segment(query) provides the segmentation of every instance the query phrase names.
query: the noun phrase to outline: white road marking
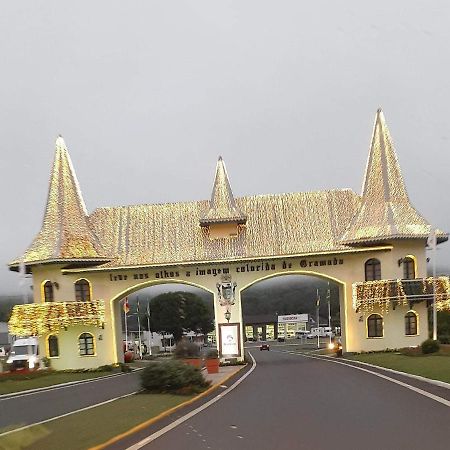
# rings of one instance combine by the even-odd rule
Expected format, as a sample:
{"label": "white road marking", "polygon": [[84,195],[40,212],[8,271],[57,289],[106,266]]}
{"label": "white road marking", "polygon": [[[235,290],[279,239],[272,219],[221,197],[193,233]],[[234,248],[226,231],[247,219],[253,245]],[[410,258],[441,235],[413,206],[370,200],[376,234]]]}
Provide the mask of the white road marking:
{"label": "white road marking", "polygon": [[390,377],[386,375],[382,374],[360,367],[340,361],[335,360],[327,358],[320,357],[308,355],[287,351],[278,351],[280,352],[313,359],[344,365],[352,368],[358,370],[365,372],[399,385],[415,392],[426,397],[442,404],[450,408],[450,401],[421,389],[403,382]]}
{"label": "white road marking", "polygon": [[53,421],[62,418],[69,416],[76,413],[81,412],[103,405],[107,404],[112,402],[135,394],[140,391],[135,391],[135,392],[123,395],[97,404],[86,407],[73,411],[35,423],[1,433],[0,436],[1,437],[20,431],[39,425]]}
{"label": "white road marking", "polygon": [[137,450],[141,448],[165,434],[191,418],[220,400],[234,389],[251,374],[256,367],[256,362],[254,358],[250,352],[248,353],[252,359],[252,366],[250,370],[239,379],[231,386],[225,391],[199,407],[180,418],[158,431],[154,433],[135,444],[127,448],[127,450]]}

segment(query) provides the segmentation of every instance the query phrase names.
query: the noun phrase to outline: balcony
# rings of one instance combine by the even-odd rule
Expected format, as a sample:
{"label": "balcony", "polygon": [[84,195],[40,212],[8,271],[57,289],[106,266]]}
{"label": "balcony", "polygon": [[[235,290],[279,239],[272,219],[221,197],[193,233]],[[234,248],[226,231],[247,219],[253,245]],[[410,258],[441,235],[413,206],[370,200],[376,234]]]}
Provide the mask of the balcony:
{"label": "balcony", "polygon": [[449,277],[429,277],[409,280],[380,280],[354,283],[352,286],[353,290],[353,307],[356,312],[369,312],[373,311],[375,307],[379,307],[382,311],[388,311],[390,308],[395,309],[397,305],[408,305],[411,309],[414,303],[423,301],[432,304],[435,290],[437,310],[450,310],[450,288]]}
{"label": "balcony", "polygon": [[105,320],[105,306],[102,300],[86,302],[58,302],[36,303],[14,306],[8,325],[10,334],[18,336],[40,336],[59,331],[75,325],[82,325],[103,327]]}

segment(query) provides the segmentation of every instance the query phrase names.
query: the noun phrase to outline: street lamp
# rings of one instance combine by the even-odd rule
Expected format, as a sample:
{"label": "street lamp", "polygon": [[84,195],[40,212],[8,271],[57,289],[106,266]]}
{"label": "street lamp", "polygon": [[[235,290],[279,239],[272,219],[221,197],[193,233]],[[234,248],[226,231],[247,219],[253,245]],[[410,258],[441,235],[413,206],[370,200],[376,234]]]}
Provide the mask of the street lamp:
{"label": "street lamp", "polygon": [[228,324],[230,322],[231,314],[231,312],[227,309],[224,315],[226,320],[227,320]]}

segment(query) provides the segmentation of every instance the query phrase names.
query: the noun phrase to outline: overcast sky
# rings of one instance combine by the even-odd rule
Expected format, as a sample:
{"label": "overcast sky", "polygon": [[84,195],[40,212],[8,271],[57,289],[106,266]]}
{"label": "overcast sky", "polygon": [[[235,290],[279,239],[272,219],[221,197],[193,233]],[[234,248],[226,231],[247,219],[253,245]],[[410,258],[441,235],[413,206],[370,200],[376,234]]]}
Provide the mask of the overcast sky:
{"label": "overcast sky", "polygon": [[[44,1],[3,2],[0,18],[0,126],[2,217],[0,223],[1,293],[18,291],[18,275],[7,271],[6,264],[25,250],[41,227],[56,136],[62,134],[68,147],[89,212],[100,206],[203,200],[210,196],[217,156],[224,156],[235,196],[271,193],[310,191],[349,187],[360,194],[376,108],[383,108],[394,142],[412,203],[432,224],[450,231],[450,2],[446,1],[380,0],[376,2],[346,1],[197,1]],[[450,266],[450,244],[440,246],[437,264]]]}

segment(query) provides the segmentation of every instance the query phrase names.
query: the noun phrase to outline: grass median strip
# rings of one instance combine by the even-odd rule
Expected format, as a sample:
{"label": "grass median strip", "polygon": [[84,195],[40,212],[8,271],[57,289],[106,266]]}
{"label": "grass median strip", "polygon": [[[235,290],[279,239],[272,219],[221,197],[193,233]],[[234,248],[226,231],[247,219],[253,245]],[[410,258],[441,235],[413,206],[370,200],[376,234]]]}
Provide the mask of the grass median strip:
{"label": "grass median strip", "polygon": [[106,441],[112,437],[124,432],[137,425],[173,407],[190,400],[194,396],[185,396],[165,394],[148,394],[142,393],[119,399],[113,402],[40,425],[34,426],[25,430],[0,437],[0,449],[16,450],[23,449],[47,450],[54,449],[75,450],[88,448]]}
{"label": "grass median strip", "polygon": [[32,376],[24,375],[15,379],[8,379],[0,380],[0,395],[23,391],[33,389],[47,387],[63,383],[92,379],[112,374],[114,372],[108,372],[91,372],[69,373],[58,372],[50,373],[46,373],[38,376],[30,375]]}
{"label": "grass median strip", "polygon": [[450,383],[450,357],[447,355],[432,354],[434,355],[410,356],[394,353],[368,353],[362,354],[347,356],[346,359],[367,363],[403,372],[445,382]]}

